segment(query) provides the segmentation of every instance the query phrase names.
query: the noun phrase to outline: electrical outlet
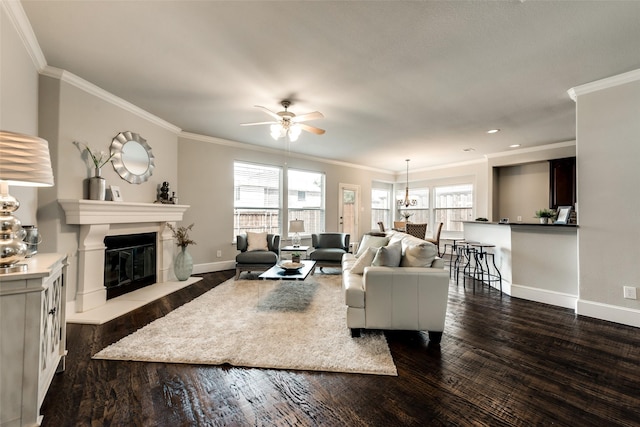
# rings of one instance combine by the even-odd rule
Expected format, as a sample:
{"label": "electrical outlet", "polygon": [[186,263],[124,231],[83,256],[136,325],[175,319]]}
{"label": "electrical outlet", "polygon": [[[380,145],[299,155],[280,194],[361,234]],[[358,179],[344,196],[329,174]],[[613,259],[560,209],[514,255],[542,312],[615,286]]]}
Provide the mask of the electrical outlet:
{"label": "electrical outlet", "polygon": [[217,250],[217,256],[218,258],[222,257],[222,252],[221,250]]}
{"label": "electrical outlet", "polygon": [[517,216],[517,222],[522,222],[522,216]]}
{"label": "electrical outlet", "polygon": [[636,291],[636,287],[629,286],[625,286],[623,287],[624,291],[624,298],[627,299],[637,299]]}

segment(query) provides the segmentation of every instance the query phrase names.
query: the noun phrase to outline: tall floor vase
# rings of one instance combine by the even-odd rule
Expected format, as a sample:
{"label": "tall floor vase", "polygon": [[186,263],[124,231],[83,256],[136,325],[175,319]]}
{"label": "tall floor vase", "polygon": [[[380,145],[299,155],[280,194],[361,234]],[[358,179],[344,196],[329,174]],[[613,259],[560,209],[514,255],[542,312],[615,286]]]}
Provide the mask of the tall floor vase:
{"label": "tall floor vase", "polygon": [[191,276],[193,269],[193,261],[192,257],[186,249],[186,247],[181,247],[180,251],[177,255],[174,261],[174,272],[178,280],[182,281],[187,280]]}

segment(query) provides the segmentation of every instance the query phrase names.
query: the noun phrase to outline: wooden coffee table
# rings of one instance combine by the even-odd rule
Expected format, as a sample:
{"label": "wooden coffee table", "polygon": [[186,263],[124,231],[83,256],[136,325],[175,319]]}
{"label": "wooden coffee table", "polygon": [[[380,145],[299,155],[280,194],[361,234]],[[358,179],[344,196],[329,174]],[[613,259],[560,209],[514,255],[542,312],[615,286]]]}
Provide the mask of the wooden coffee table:
{"label": "wooden coffee table", "polygon": [[310,274],[313,275],[315,271],[316,261],[310,260],[301,260],[300,262],[304,265],[300,269],[291,271],[290,270],[286,270],[276,265],[270,268],[270,269],[259,275],[259,278],[265,280],[297,280],[304,281]]}

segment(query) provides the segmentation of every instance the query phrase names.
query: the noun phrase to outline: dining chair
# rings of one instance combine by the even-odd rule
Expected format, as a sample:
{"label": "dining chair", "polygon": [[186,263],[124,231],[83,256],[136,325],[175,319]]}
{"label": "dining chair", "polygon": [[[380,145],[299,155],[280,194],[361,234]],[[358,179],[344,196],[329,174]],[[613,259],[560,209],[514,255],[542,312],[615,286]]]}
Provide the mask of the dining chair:
{"label": "dining chair", "polygon": [[407,223],[406,226],[406,233],[413,236],[424,240],[426,236],[427,227],[427,223],[418,223],[420,224],[412,223]]}

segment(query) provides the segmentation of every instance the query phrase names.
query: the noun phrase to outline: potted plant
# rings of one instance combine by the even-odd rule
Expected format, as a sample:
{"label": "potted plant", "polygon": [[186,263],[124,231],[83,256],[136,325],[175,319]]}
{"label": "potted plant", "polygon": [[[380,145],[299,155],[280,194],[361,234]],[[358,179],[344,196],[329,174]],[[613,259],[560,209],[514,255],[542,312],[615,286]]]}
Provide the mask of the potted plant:
{"label": "potted plant", "polygon": [[292,253],[292,262],[295,263],[300,263],[301,257],[301,253],[297,252],[293,252],[295,253]]}
{"label": "potted plant", "polygon": [[549,221],[549,219],[554,217],[556,213],[552,210],[548,209],[544,208],[546,209],[541,209],[535,212],[536,219],[537,218],[539,218],[541,224],[547,224]]}
{"label": "potted plant", "polygon": [[403,218],[405,222],[409,222],[409,218],[415,214],[413,212],[405,211],[401,211],[400,214],[402,218]]}
{"label": "potted plant", "polygon": [[186,249],[190,244],[197,244],[189,237],[189,233],[195,224],[192,224],[187,227],[175,227],[171,224],[167,222],[167,227],[172,231],[173,237],[176,241],[176,245],[180,247],[181,251],[177,255],[174,261],[174,272],[178,280],[182,281],[186,280],[190,277],[193,270],[193,261],[191,256]]}

